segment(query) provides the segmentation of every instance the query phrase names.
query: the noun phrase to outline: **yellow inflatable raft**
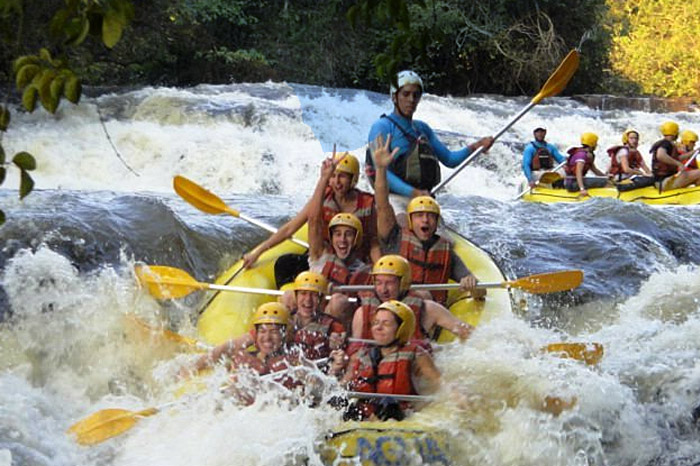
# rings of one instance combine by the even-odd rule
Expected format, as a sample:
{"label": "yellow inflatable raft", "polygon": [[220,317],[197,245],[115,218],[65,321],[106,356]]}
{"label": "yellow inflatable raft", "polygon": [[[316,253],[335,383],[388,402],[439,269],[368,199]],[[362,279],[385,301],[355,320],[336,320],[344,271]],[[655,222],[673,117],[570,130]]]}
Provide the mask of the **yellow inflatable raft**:
{"label": "yellow inflatable raft", "polygon": [[[343,423],[318,442],[318,451],[326,464],[340,465],[407,464],[421,458],[420,464],[450,464],[448,436],[439,429],[411,419],[402,421],[370,422],[351,422]],[[211,295],[202,312],[198,324],[198,330],[201,338],[211,344],[217,344],[248,331],[250,327],[249,320],[254,309],[263,302],[273,300],[274,297],[226,292],[217,292]],[[219,277],[216,284],[260,288],[276,288],[274,268],[277,259],[284,254],[304,254],[304,248],[287,241],[262,254],[254,269],[244,270],[240,261]],[[451,290],[447,301],[451,312],[470,324],[475,325],[498,314],[512,312],[510,292],[506,289],[489,289],[486,301],[476,301]],[[447,229],[455,245],[455,251],[481,282],[502,282],[506,280],[501,271],[487,253],[454,231]],[[297,233],[297,239],[306,240],[306,227]],[[449,341],[454,337],[447,332],[442,332],[441,341]]]}
{"label": "yellow inflatable raft", "polygon": [[700,204],[700,186],[694,186],[660,192],[657,188],[652,186],[621,192],[614,187],[588,189],[589,196],[581,197],[578,192],[569,192],[564,189],[554,189],[550,187],[537,186],[533,190],[522,197],[524,201],[549,203],[566,202],[581,202],[600,197],[617,199],[626,202],[639,202],[652,205],[693,205]]}

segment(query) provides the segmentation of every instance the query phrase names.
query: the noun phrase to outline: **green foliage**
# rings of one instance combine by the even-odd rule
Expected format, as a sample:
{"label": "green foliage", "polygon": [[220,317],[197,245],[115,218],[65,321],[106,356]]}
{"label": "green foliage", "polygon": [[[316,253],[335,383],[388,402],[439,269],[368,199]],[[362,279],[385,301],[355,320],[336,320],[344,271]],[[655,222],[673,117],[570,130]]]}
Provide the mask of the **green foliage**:
{"label": "green foliage", "polygon": [[700,28],[700,0],[692,0],[681,2],[670,0],[659,0],[652,2],[637,0],[608,0],[609,12],[608,26],[611,31],[613,45],[611,51],[612,69],[622,77],[638,85],[644,93],[668,97],[687,96],[700,96],[700,75],[697,71],[697,65],[700,61],[700,44],[697,40],[697,32]]}

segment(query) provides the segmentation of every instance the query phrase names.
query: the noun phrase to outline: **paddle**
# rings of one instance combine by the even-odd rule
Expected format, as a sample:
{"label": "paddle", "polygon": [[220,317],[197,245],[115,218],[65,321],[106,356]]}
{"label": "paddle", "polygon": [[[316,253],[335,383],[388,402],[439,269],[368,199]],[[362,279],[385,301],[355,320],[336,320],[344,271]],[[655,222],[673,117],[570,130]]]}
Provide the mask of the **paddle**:
{"label": "paddle", "polygon": [[[583,279],[583,272],[579,270],[568,270],[564,271],[537,274],[523,277],[513,281],[482,283],[477,282],[476,288],[517,288],[535,294],[547,293],[571,290],[579,286]],[[440,290],[459,289],[460,283],[442,283],[440,284],[417,284],[411,285],[411,290]],[[333,292],[343,292],[366,291],[374,289],[373,285],[342,285],[333,288]]]}
{"label": "paddle", "polygon": [[69,428],[67,432],[73,435],[77,443],[84,446],[88,446],[98,444],[123,433],[129,430],[142,418],[151,416],[172,405],[179,402],[170,402],[158,406],[149,408],[139,411],[132,411],[124,409],[105,409],[97,412],[76,423]]}
{"label": "paddle", "polygon": [[[151,295],[158,299],[175,299],[183,297],[199,290],[208,289],[222,291],[277,296],[282,296],[285,292],[281,290],[222,285],[199,282],[183,270],[169,266],[145,265],[135,265],[136,274],[141,284],[145,285]],[[348,302],[356,302],[357,298],[349,297]],[[326,296],[326,299],[331,300],[331,296]]]}
{"label": "paddle", "polygon": [[[582,343],[558,342],[549,344],[541,348],[541,351],[551,353],[558,353],[561,357],[570,358],[584,362],[588,365],[595,365],[601,360],[604,353],[603,345],[599,343]],[[377,345],[376,341],[371,339],[355,338],[347,338],[349,343],[362,343],[372,345]],[[431,343],[433,350],[439,350],[441,346]]]}
{"label": "paddle", "polygon": [[[194,182],[182,176],[176,175],[173,181],[174,190],[185,200],[193,206],[204,212],[212,214],[218,214],[225,213],[241,219],[266,230],[272,233],[277,233],[276,228],[263,222],[247,216],[228,206],[222,199]],[[308,243],[294,238],[289,238],[289,240],[305,248],[309,247]]]}
{"label": "paddle", "polygon": [[[566,160],[558,165],[552,169],[547,171],[541,175],[538,181],[538,184],[552,184],[557,180],[561,179],[561,175],[555,172],[563,167],[567,162]],[[529,187],[521,192],[514,200],[518,200],[522,197],[527,193],[531,193],[534,187]]]}
{"label": "paddle", "polygon": [[[543,99],[557,94],[565,88],[578,67],[580,58],[577,50],[572,50],[568,54],[549,78],[539,92],[523,110],[519,113],[498,132],[494,137],[494,141],[502,135],[533,107]],[[480,147],[471,154],[444,180],[431,190],[431,195],[435,195],[439,191],[463,169],[468,165],[483,151],[483,147]]]}
{"label": "paddle", "polygon": [[135,271],[140,283],[146,286],[150,294],[158,299],[174,299],[183,297],[188,295],[195,291],[207,289],[255,294],[270,295],[279,296],[285,293],[280,290],[275,290],[222,285],[199,282],[186,272],[177,268],[166,266],[157,266],[135,265]]}
{"label": "paddle", "polygon": [[211,349],[211,346],[191,338],[164,328],[157,328],[150,325],[134,314],[126,314],[125,316],[128,322],[136,326],[139,330],[144,331],[150,334],[163,336],[166,339],[172,342],[192,347],[200,351],[205,351]]}

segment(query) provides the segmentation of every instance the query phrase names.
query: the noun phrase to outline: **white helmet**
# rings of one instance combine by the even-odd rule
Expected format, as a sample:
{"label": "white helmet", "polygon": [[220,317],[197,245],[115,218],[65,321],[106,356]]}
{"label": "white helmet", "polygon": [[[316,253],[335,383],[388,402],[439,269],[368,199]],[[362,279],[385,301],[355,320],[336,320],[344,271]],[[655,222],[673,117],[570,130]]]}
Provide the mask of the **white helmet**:
{"label": "white helmet", "polygon": [[398,73],[397,80],[398,88],[392,84],[390,88],[390,95],[392,98],[396,91],[405,85],[410,84],[417,84],[423,93],[423,84],[422,80],[419,75],[415,72],[410,70],[405,70]]}

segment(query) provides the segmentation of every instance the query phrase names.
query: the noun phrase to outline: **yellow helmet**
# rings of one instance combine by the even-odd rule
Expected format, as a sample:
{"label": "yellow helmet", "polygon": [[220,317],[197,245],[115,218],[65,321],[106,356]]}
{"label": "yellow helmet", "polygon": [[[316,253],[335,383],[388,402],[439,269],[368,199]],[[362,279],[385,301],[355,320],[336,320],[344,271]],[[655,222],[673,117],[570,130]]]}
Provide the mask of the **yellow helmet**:
{"label": "yellow helmet", "polygon": [[629,134],[632,133],[636,133],[639,138],[639,133],[636,129],[630,128],[626,130],[625,130],[622,135],[622,142],[623,144],[627,144],[629,141]]}
{"label": "yellow helmet", "polygon": [[348,152],[343,152],[345,153],[336,154],[335,159],[337,163],[335,171],[345,173],[351,175],[351,187],[355,187],[358,181],[359,177],[360,165],[358,159],[353,155]]}
{"label": "yellow helmet", "polygon": [[660,130],[663,136],[678,136],[679,130],[679,126],[676,122],[672,121],[666,121],[660,125]]}
{"label": "yellow helmet", "polygon": [[377,307],[377,311],[382,310],[386,310],[392,312],[400,321],[399,325],[396,332],[396,338],[401,344],[405,344],[410,340],[414,333],[416,324],[415,319],[415,315],[412,309],[403,302],[395,300],[390,300],[381,304]]}
{"label": "yellow helmet", "polygon": [[323,295],[327,294],[328,284],[326,277],[319,273],[308,271],[304,271],[297,275],[294,282],[294,291],[312,291]]}
{"label": "yellow helmet", "polygon": [[252,322],[254,326],[261,324],[275,324],[288,326],[289,322],[289,311],[286,306],[278,302],[268,302],[259,306],[253,315]]}
{"label": "yellow helmet", "polygon": [[681,143],[684,145],[689,145],[694,142],[698,142],[698,134],[691,130],[684,130],[681,134]]}
{"label": "yellow helmet", "polygon": [[410,288],[411,282],[411,270],[409,262],[403,256],[397,255],[384,255],[374,265],[372,269],[371,275],[391,275],[399,277],[400,281],[400,292],[406,292]]}
{"label": "yellow helmet", "polygon": [[428,212],[436,214],[439,218],[440,214],[440,207],[436,200],[429,196],[418,196],[411,199],[407,206],[408,224],[409,229],[412,229],[411,214],[419,212]]}
{"label": "yellow helmet", "polygon": [[588,146],[594,149],[597,147],[598,137],[595,133],[590,132],[586,132],[581,135],[581,144]]}
{"label": "yellow helmet", "polygon": [[349,213],[338,213],[330,220],[328,228],[329,236],[332,236],[332,229],[337,226],[347,226],[355,229],[356,233],[353,245],[355,247],[361,244],[363,235],[363,229],[361,221],[353,214]]}

